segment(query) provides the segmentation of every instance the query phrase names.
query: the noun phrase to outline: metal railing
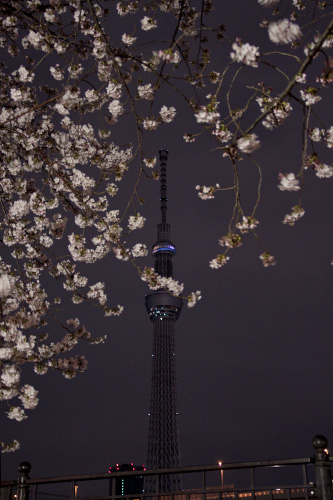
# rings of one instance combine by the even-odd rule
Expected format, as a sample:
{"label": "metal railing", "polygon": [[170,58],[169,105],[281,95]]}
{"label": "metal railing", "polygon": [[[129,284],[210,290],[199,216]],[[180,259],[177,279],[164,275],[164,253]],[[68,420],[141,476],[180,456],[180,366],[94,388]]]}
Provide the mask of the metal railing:
{"label": "metal railing", "polygon": [[[307,499],[316,498],[320,500],[333,500],[331,469],[330,465],[333,460],[333,456],[329,456],[326,437],[317,436],[312,440],[315,451],[314,457],[304,458],[233,463],[221,463],[217,465],[193,466],[155,470],[127,471],[85,475],[63,476],[40,478],[29,478],[31,467],[29,462],[22,462],[19,467],[19,475],[17,481],[6,481],[1,483],[1,500],[43,500],[47,498],[54,500],[199,500],[226,500],[231,499],[278,500]],[[258,471],[276,467],[297,467],[301,469],[303,481],[301,484],[283,484],[266,486],[258,485],[257,480]],[[144,480],[154,476],[155,492],[146,494],[143,487],[139,493],[133,492],[129,494],[116,495],[116,487],[117,481],[133,478],[139,476]],[[159,484],[164,474],[180,474],[182,478],[194,476],[197,484],[190,488],[177,491],[159,492]],[[78,487],[86,482],[108,480],[109,491],[108,495],[95,494],[91,496],[78,496]],[[239,488],[233,485],[225,485],[224,476],[231,471],[234,473],[238,471],[246,471],[248,476],[247,486]],[[42,492],[43,485],[51,486],[61,484],[66,486],[65,493]],[[207,477],[213,473],[221,474],[219,484],[214,486],[208,486]],[[308,479],[309,468],[316,481],[311,483]]]}

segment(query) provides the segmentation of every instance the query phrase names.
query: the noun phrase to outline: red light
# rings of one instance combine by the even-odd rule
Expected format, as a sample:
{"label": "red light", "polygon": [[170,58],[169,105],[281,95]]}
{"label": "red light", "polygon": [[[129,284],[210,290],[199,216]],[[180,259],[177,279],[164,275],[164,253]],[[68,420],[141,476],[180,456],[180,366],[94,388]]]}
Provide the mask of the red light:
{"label": "red light", "polygon": [[135,470],[134,466],[133,469],[134,470]]}

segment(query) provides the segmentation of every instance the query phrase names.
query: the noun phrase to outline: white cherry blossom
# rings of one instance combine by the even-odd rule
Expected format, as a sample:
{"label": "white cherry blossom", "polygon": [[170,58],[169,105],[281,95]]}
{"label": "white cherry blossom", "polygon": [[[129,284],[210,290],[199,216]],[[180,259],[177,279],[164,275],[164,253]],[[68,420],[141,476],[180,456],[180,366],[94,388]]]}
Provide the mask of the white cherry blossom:
{"label": "white cherry blossom", "polygon": [[134,216],[131,216],[129,217],[128,226],[130,230],[134,230],[140,228],[142,228],[144,225],[146,220],[147,219],[138,213]]}
{"label": "white cherry blossom", "polygon": [[305,84],[306,82],[306,73],[302,73],[302,75],[297,75],[295,79],[296,82],[298,83]]}
{"label": "white cherry blossom", "polygon": [[128,34],[124,33],[122,36],[122,42],[126,45],[133,45],[137,39],[137,37],[134,37]]}
{"label": "white cherry blossom", "polygon": [[282,174],[281,172],[279,175],[280,184],[278,186],[279,189],[283,191],[300,191],[299,180],[295,177],[294,173]]}
{"label": "white cherry blossom", "polygon": [[258,67],[258,63],[257,60],[260,55],[259,48],[251,45],[247,43],[244,44],[240,42],[236,43],[233,43],[232,46],[233,51],[230,55],[231,59],[237,62],[242,63],[246,65],[254,67]]}
{"label": "white cherry blossom", "polygon": [[131,253],[134,258],[137,257],[143,257],[148,255],[148,250],[145,244],[141,244],[139,243],[135,245],[134,245],[131,251]]}
{"label": "white cherry blossom", "polygon": [[328,148],[333,148],[333,126],[331,126],[327,131],[326,140],[326,144]]}
{"label": "white cherry blossom", "polygon": [[18,407],[11,407],[9,411],[7,412],[8,418],[15,420],[19,422],[27,418],[27,416],[22,408]]}
{"label": "white cherry blossom", "polygon": [[175,117],[176,113],[176,109],[173,107],[172,106],[168,108],[167,106],[163,106],[160,111],[159,113],[163,122],[166,123],[170,123]]}
{"label": "white cherry blossom", "polygon": [[333,177],[333,166],[330,166],[326,164],[319,162],[317,162],[314,167],[316,176],[320,178],[329,178]]}
{"label": "white cherry blossom", "polygon": [[222,124],[219,120],[215,124],[215,128],[212,132],[212,134],[218,138],[221,142],[225,142],[226,143],[230,142],[232,138],[232,134],[226,125]]}
{"label": "white cherry blossom", "polygon": [[115,120],[119,119],[117,118],[124,113],[124,109],[122,104],[121,103],[118,99],[115,99],[109,104],[108,109],[109,110],[111,114],[113,119]]}
{"label": "white cherry blossom", "polygon": [[21,389],[21,394],[19,395],[19,399],[21,399],[24,408],[27,409],[34,409],[38,404],[38,400],[37,396],[38,392],[35,388],[28,384],[25,384]]}
{"label": "white cherry blossom", "polygon": [[3,274],[0,278],[0,299],[9,295],[10,295],[14,288],[15,284],[15,279],[14,277],[7,274]]}
{"label": "white cherry blossom", "polygon": [[8,387],[9,388],[14,385],[19,384],[18,383],[20,379],[20,370],[14,365],[9,365],[5,364],[2,369],[2,372],[0,377],[1,383]]}
{"label": "white cherry blossom", "polygon": [[196,189],[198,192],[199,190],[198,195],[202,200],[214,199],[216,190],[220,188],[220,186],[221,185],[217,184],[214,186],[202,186],[198,185],[197,184]]}
{"label": "white cherry blossom", "polygon": [[155,164],[156,166],[157,158],[155,157],[153,158],[144,158],[144,162],[147,167],[150,168],[154,168]]}
{"label": "white cherry blossom", "polygon": [[320,142],[325,133],[324,131],[321,131],[317,126],[309,131],[309,136],[310,136],[312,141],[315,142]]}
{"label": "white cherry blossom", "polygon": [[159,60],[169,62],[167,63],[172,63],[177,64],[181,61],[181,57],[178,51],[176,51],[172,52],[172,51],[168,49],[164,51],[161,50],[154,54],[157,56]]}
{"label": "white cherry blossom", "polygon": [[305,210],[300,206],[294,206],[292,209],[291,213],[286,215],[285,216],[282,222],[284,224],[286,224],[290,226],[293,226],[297,220],[298,220],[305,215]]}
{"label": "white cherry blossom", "polygon": [[263,252],[259,257],[262,262],[264,267],[275,266],[277,262],[274,256],[268,253],[269,252]]}
{"label": "white cherry blossom", "polygon": [[153,131],[151,130],[156,130],[159,124],[158,120],[152,119],[147,118],[143,120],[143,127],[147,130]]}
{"label": "white cherry blossom", "polygon": [[251,230],[255,229],[259,223],[254,217],[250,216],[243,216],[242,219],[242,221],[237,223],[236,226],[240,231],[243,234],[248,232]]}
{"label": "white cherry blossom", "polygon": [[198,123],[202,123],[211,124],[216,122],[220,117],[220,113],[218,112],[214,109],[210,109],[210,107],[208,106],[201,106],[201,107],[197,113],[195,113],[195,116]]}
{"label": "white cherry blossom", "polygon": [[310,106],[315,104],[319,102],[322,99],[321,96],[317,95],[317,89],[311,88],[309,87],[306,91],[300,90],[301,97],[303,101],[304,101],[306,106]]}
{"label": "white cherry blossom", "polygon": [[239,150],[243,153],[250,154],[256,150],[260,148],[260,142],[256,134],[249,134],[249,135],[242,137],[241,138],[237,140],[237,146]]}
{"label": "white cherry blossom", "polygon": [[266,7],[273,7],[279,3],[281,1],[279,0],[258,0],[258,2],[261,6]]}
{"label": "white cherry blossom", "polygon": [[147,84],[138,86],[138,94],[141,99],[143,99],[152,100],[154,97],[154,88],[153,88],[151,83]]}
{"label": "white cherry blossom", "polygon": [[122,85],[119,83],[111,81],[106,88],[106,92],[109,97],[113,99],[120,99],[122,95]]}
{"label": "white cherry blossom", "polygon": [[143,16],[145,17],[141,19],[141,29],[145,31],[149,31],[149,30],[157,28],[157,21],[147,16]]}
{"label": "white cherry blossom", "polygon": [[268,30],[268,34],[271,41],[277,44],[286,44],[294,42],[302,37],[302,33],[300,27],[295,23],[293,23],[287,19],[281,19],[277,21],[269,23]]}
{"label": "white cherry blossom", "polygon": [[220,268],[226,264],[230,259],[230,257],[225,255],[226,254],[220,254],[215,258],[210,261],[209,264],[212,269],[216,269]]}
{"label": "white cherry blossom", "polygon": [[229,233],[225,236],[221,237],[218,241],[220,246],[224,246],[228,248],[236,248],[241,246],[243,242],[243,240],[242,236],[236,233]]}
{"label": "white cherry blossom", "polygon": [[193,292],[189,295],[187,304],[188,308],[191,308],[195,306],[198,301],[202,299],[201,291],[197,290],[199,291]]}
{"label": "white cherry blossom", "polygon": [[291,114],[293,108],[292,107],[289,102],[277,102],[276,98],[266,97],[259,97],[255,99],[259,105],[262,112],[271,107],[275,103],[277,104],[270,113],[266,115],[265,119],[262,121],[262,125],[266,127],[267,129],[272,130],[283,123],[287,117]]}

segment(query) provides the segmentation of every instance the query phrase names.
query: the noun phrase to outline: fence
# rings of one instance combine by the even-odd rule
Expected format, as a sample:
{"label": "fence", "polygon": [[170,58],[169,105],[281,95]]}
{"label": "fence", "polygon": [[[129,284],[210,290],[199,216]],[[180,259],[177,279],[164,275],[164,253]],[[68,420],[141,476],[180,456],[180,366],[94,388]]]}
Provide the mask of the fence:
{"label": "fence", "polygon": [[[199,500],[227,500],[232,499],[279,500],[308,499],[315,498],[319,500],[333,500],[331,469],[330,463],[333,462],[333,457],[329,456],[326,437],[317,435],[313,440],[315,452],[314,457],[306,458],[235,463],[220,463],[216,465],[183,467],[157,470],[129,471],[86,475],[39,478],[29,478],[31,466],[29,462],[22,462],[19,466],[19,475],[17,481],[6,481],[1,483],[1,500],[43,500],[47,497],[53,500]],[[299,467],[302,473],[302,484],[282,484],[271,486],[257,485],[258,472],[275,468]],[[153,476],[156,492],[147,494],[144,490],[126,495],[116,495],[116,481],[125,480],[134,476],[141,476],[145,480]],[[191,488],[162,493],[158,490],[161,477],[166,474],[180,474],[182,478],[195,477],[198,484]],[[86,482],[104,481],[108,481],[110,486],[108,495],[79,496],[78,487]],[[225,478],[227,473],[244,471],[248,476],[248,486],[239,487],[234,485],[226,484]],[[43,485],[52,486],[61,484],[67,486],[63,494],[42,491]],[[219,478],[219,485],[209,486],[206,479],[213,474]],[[311,483],[308,478],[310,472],[315,480]]]}

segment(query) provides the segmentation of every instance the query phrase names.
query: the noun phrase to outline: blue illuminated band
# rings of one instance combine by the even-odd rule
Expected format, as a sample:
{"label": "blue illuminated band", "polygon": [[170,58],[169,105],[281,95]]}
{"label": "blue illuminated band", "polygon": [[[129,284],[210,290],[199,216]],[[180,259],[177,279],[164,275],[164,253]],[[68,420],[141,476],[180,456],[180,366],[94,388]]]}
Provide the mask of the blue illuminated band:
{"label": "blue illuminated band", "polygon": [[176,253],[176,250],[174,246],[170,244],[157,244],[153,246],[153,248],[152,253],[155,254],[155,253],[164,251],[169,252]]}

